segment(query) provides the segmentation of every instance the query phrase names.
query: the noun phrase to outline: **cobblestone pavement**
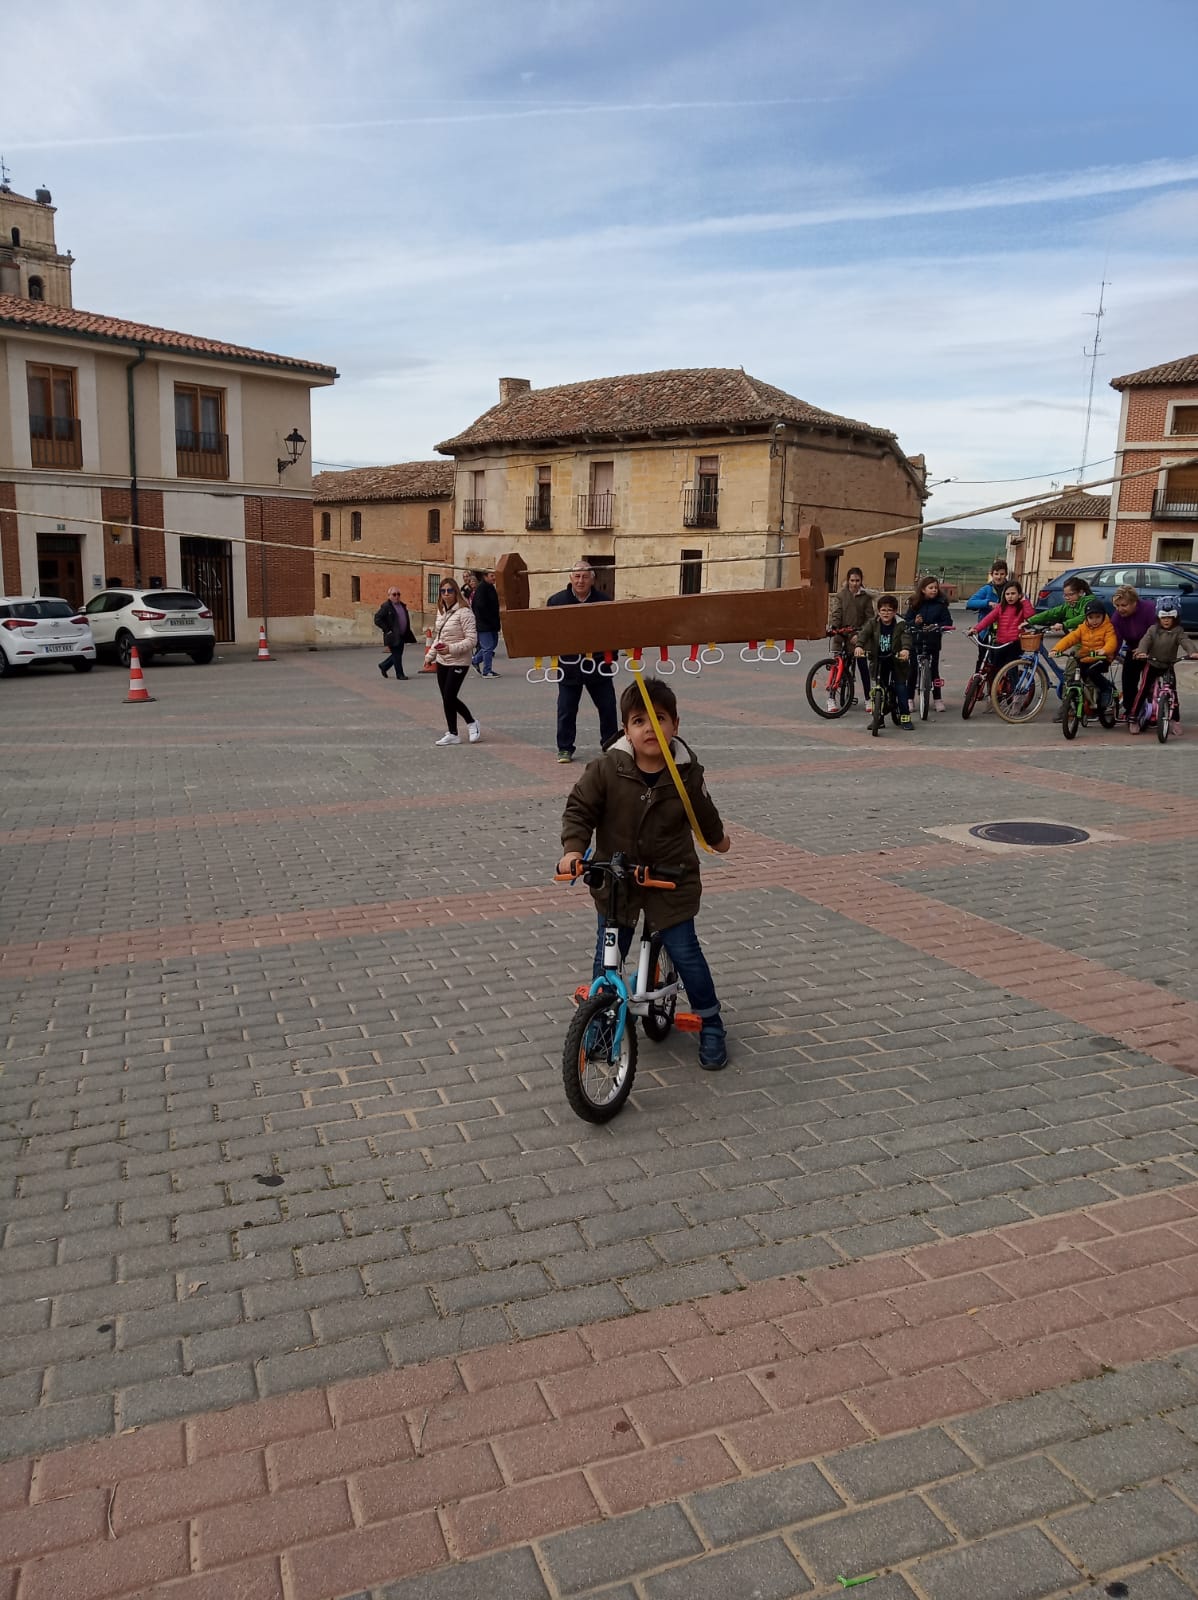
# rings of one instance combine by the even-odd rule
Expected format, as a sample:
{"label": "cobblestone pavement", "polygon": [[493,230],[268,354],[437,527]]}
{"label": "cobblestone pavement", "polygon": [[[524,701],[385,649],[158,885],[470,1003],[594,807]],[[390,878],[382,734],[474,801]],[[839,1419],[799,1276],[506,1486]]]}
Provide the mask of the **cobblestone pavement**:
{"label": "cobblestone pavement", "polygon": [[[1073,746],[1048,721],[1019,729],[953,712],[906,736],[812,717],[798,671],[729,662],[673,684],[735,843],[707,868],[702,926],[728,1016],[734,1064],[721,1075],[696,1071],[692,1036],[643,1046],[634,1099],[605,1129],[576,1122],[560,1090],[566,997],[590,958],[589,901],[550,882],[562,797],[576,773],[553,760],[552,694],[501,661],[503,679],[466,686],[484,742],[442,751],[434,683],[383,684],[367,651],[153,669],[154,706],[126,707],[117,671],[6,682],[0,706],[8,759],[0,1126],[0,1597],[389,1597],[821,1595],[874,1571],[869,1600],[1119,1593],[1154,1600],[1198,1592],[1198,1161],[1198,1007],[1194,955],[1195,748],[1087,729]],[[1099,836],[1077,849],[991,854],[933,830],[1021,816],[1076,823]]]}

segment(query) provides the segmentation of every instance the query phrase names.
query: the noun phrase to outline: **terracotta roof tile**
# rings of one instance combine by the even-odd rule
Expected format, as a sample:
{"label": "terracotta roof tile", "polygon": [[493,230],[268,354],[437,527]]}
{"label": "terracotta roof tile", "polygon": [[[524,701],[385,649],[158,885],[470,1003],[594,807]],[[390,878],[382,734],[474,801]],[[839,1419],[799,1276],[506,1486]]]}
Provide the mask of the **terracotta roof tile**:
{"label": "terracotta roof tile", "polygon": [[1117,390],[1134,387],[1188,383],[1198,383],[1198,353],[1110,380],[1110,386]]}
{"label": "terracotta roof tile", "polygon": [[1111,496],[1073,493],[1021,509],[1013,513],[1013,520],[1020,522],[1052,518],[1080,520],[1109,520],[1111,501]]}
{"label": "terracotta roof tile", "polygon": [[170,350],[182,354],[236,361],[315,374],[332,380],[338,376],[335,368],[317,363],[138,323],[115,317],[0,294],[0,328],[25,328],[52,333],[73,334],[123,344],[142,344],[158,350]]}
{"label": "terracotta roof tile", "polygon": [[392,501],[422,499],[451,499],[454,491],[454,464],[446,461],[416,461],[380,466],[370,466],[340,471],[323,471],[313,477],[313,498],[316,503],[351,503],[365,501]]}
{"label": "terracotta roof tile", "polygon": [[435,446],[446,455],[474,446],[613,437],[699,428],[726,428],[749,424],[768,424],[777,419],[804,426],[859,433],[895,445],[893,432],[815,407],[738,369],[679,369],[606,378],[517,393],[484,413],[465,431]]}

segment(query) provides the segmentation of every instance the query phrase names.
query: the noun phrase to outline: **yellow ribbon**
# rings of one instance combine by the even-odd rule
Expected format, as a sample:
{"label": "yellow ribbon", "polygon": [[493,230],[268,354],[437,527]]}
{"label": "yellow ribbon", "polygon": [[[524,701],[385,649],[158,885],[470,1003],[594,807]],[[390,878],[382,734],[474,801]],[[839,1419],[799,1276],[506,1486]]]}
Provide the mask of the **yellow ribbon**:
{"label": "yellow ribbon", "polygon": [[715,853],[703,835],[692,805],[665,737],[644,681],[644,673],[636,673],[634,676],[667,767],[683,806],[696,840],[705,852]]}

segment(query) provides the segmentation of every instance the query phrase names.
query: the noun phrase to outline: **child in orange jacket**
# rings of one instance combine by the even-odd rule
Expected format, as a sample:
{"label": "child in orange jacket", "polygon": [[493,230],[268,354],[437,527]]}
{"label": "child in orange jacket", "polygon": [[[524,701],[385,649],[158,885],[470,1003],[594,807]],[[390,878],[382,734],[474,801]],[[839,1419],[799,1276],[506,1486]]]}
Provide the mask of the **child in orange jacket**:
{"label": "child in orange jacket", "polygon": [[1094,687],[1099,708],[1104,710],[1110,703],[1114,691],[1105,670],[1118,652],[1119,642],[1113,624],[1100,600],[1092,597],[1087,603],[1081,624],[1062,638],[1054,647],[1054,655],[1072,651],[1082,679]]}

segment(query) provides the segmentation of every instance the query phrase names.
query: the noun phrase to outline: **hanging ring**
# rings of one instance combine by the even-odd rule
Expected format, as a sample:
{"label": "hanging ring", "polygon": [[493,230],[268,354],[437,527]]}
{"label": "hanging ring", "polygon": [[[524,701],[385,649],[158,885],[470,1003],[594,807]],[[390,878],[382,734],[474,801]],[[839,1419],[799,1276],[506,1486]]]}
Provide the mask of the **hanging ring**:
{"label": "hanging ring", "polygon": [[698,659],[703,665],[712,665],[724,661],[724,651],[714,643],[710,643],[700,651]]}
{"label": "hanging ring", "polygon": [[588,653],[581,656],[580,661],[580,669],[583,674],[589,675],[595,673],[597,664],[593,655]]}
{"label": "hanging ring", "polygon": [[534,666],[528,669],[526,673],[526,679],[531,683],[542,683],[548,681],[543,666],[543,656],[534,658]]}
{"label": "hanging ring", "polygon": [[763,662],[773,662],[780,659],[781,653],[773,639],[767,639],[761,649],[760,658]]}
{"label": "hanging ring", "polygon": [[758,642],[754,640],[750,640],[740,651],[740,659],[745,662],[752,663],[758,661],[760,657]]}
{"label": "hanging ring", "polygon": [[604,652],[604,659],[596,664],[596,669],[600,676],[611,678],[615,677],[619,669],[619,660],[613,659],[612,652]]}
{"label": "hanging ring", "polygon": [[660,646],[659,651],[659,660],[655,670],[658,677],[672,675],[676,669],[675,664],[670,658],[667,646]]}
{"label": "hanging ring", "polygon": [[790,666],[797,666],[801,661],[802,657],[800,652],[795,647],[794,639],[787,639],[779,657],[783,664]]}

